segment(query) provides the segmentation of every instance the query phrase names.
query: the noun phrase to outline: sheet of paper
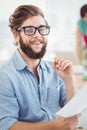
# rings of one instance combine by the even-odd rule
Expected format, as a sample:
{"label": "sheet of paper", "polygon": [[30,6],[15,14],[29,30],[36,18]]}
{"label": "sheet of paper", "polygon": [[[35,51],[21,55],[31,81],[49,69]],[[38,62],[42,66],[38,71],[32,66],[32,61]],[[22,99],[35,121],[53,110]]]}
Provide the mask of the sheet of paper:
{"label": "sheet of paper", "polygon": [[84,111],[84,110],[87,106],[87,84],[85,84],[77,93],[63,108],[57,112],[57,115],[60,116],[67,118],[75,115],[80,113],[80,112]]}

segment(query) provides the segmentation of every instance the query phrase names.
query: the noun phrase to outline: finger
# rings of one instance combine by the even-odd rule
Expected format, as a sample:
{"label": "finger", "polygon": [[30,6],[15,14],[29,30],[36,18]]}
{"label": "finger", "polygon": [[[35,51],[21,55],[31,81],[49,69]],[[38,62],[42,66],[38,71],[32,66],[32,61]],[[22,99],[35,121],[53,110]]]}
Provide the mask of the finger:
{"label": "finger", "polygon": [[72,68],[72,64],[68,61],[63,61],[60,65],[56,65],[56,68],[61,69],[59,70],[64,70],[69,67]]}
{"label": "finger", "polygon": [[61,59],[59,58],[55,58],[53,68],[54,66],[54,69],[64,70],[69,67],[72,68],[72,62],[69,61],[62,58]]}
{"label": "finger", "polygon": [[80,114],[74,116],[72,117],[63,119],[67,122],[78,122],[79,117],[77,116]]}
{"label": "finger", "polygon": [[70,64],[72,63],[67,60],[66,60],[62,61],[62,62],[60,66],[60,69],[64,70],[65,69],[68,67],[69,67],[73,66]]}
{"label": "finger", "polygon": [[59,69],[62,61],[62,59],[56,58],[55,59],[53,63],[53,66],[55,69]]}
{"label": "finger", "polygon": [[78,130],[78,124],[73,124],[72,126],[73,130]]}
{"label": "finger", "polygon": [[63,64],[62,69],[63,70],[64,70],[69,67],[72,68],[72,64],[69,62],[67,60],[65,64]]}
{"label": "finger", "polygon": [[66,127],[67,125],[70,129],[71,127],[71,130],[77,130],[78,126],[78,124],[79,123],[70,121],[66,123]]}
{"label": "finger", "polygon": [[54,63],[55,65],[58,64],[59,58],[57,56],[54,60]]}
{"label": "finger", "polygon": [[79,114],[73,116],[72,117],[66,118],[64,119],[66,120],[70,120],[78,118],[78,116]]}
{"label": "finger", "polygon": [[53,67],[55,67],[58,63],[58,58],[56,57],[53,62]]}
{"label": "finger", "polygon": [[63,59],[56,58],[54,62],[54,63],[56,67],[57,68],[61,67],[66,61],[67,60]]}
{"label": "finger", "polygon": [[66,125],[72,127],[72,128],[76,128],[78,125],[78,120],[76,119],[72,119],[74,120],[70,120],[66,121]]}
{"label": "finger", "polygon": [[78,125],[74,127],[74,125],[72,129],[73,130],[78,130]]}

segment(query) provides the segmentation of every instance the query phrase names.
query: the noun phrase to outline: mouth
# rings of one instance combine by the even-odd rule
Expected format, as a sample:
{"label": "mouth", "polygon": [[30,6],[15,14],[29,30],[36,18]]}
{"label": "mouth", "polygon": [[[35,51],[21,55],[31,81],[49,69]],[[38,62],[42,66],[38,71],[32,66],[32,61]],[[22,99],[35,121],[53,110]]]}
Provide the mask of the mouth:
{"label": "mouth", "polygon": [[43,44],[43,41],[41,40],[36,39],[32,41],[31,40],[31,44],[37,45],[42,44]]}
{"label": "mouth", "polygon": [[36,45],[40,45],[42,43],[40,42],[34,42],[31,44]]}
{"label": "mouth", "polygon": [[34,41],[33,40],[32,45],[37,46],[39,46],[45,44],[41,41]]}
{"label": "mouth", "polygon": [[43,43],[39,41],[34,41],[33,43],[32,41],[31,47],[37,51],[38,51],[39,48],[39,52],[43,46]]}

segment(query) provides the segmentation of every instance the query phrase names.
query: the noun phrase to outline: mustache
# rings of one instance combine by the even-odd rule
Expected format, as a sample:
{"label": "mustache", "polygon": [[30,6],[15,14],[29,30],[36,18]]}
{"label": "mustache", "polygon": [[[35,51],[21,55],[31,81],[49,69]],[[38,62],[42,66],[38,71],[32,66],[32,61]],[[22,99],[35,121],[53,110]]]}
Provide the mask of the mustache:
{"label": "mustache", "polygon": [[[43,58],[44,55],[46,51],[47,42],[43,40],[39,40],[41,44],[42,42],[43,44],[41,51],[39,52],[38,53],[33,50],[30,45],[31,44],[29,40],[29,45],[26,45],[23,41],[21,37],[20,38],[20,46],[23,52],[30,58],[35,59],[39,59]],[[32,42],[33,45],[33,42],[37,41],[35,40],[30,41]]]}

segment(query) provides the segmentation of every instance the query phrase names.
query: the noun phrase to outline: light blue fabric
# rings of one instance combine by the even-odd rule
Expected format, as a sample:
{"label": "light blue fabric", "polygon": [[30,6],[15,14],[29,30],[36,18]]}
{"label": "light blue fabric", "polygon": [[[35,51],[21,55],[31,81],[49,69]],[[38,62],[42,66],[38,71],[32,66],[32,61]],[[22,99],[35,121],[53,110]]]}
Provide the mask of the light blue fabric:
{"label": "light blue fabric", "polygon": [[0,130],[9,130],[9,129],[17,120],[27,122],[40,122],[49,121],[54,119],[58,116],[56,116],[56,112],[58,111],[59,106],[62,107],[65,105],[66,101],[66,95],[65,88],[63,80],[59,77],[57,75],[52,66],[51,62],[41,60],[41,61],[38,67],[37,66],[37,70],[39,74],[40,79],[40,83],[38,83],[38,81],[36,77],[28,68],[26,63],[23,59],[18,51],[16,51],[13,55],[11,59],[7,62],[4,65],[0,70]]}

